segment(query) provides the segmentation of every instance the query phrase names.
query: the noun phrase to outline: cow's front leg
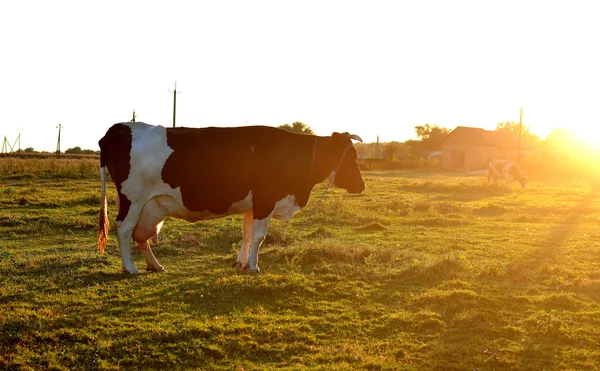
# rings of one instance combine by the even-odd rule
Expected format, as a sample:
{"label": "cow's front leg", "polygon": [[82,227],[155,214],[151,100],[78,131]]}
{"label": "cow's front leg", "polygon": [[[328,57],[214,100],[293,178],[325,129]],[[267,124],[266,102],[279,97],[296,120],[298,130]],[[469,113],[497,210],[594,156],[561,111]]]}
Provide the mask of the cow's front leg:
{"label": "cow's front leg", "polygon": [[263,220],[254,219],[252,223],[252,235],[250,248],[248,260],[248,263],[245,268],[251,271],[255,272],[259,272],[260,270],[258,266],[258,254],[259,248],[265,238],[268,227],[271,218],[271,214]]}
{"label": "cow's front leg", "polygon": [[507,174],[506,179],[507,186],[510,188],[512,188],[512,184],[514,180],[514,178],[511,174]]}
{"label": "cow's front leg", "polygon": [[242,269],[248,268],[247,267],[249,251],[252,240],[253,212],[246,212],[244,214],[242,230],[242,241],[239,253],[237,258],[233,265],[233,266]]}
{"label": "cow's front leg", "polygon": [[165,271],[164,267],[158,262],[154,255],[147,240],[143,242],[136,242],[141,252],[145,259],[147,265],[146,267],[146,271],[161,272]]}

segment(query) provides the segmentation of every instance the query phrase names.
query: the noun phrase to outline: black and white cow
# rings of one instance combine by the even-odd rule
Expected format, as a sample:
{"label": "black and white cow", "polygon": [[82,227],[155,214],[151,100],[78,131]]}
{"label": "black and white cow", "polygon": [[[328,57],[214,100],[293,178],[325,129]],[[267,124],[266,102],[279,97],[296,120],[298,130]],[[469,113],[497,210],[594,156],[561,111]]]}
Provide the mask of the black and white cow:
{"label": "black and white cow", "polygon": [[490,181],[490,179],[494,179],[495,183],[500,178],[504,178],[508,186],[512,188],[512,183],[516,180],[520,183],[522,188],[524,188],[529,180],[529,178],[524,175],[520,167],[517,162],[510,160],[499,160],[491,160],[489,164],[488,179],[488,184]]}
{"label": "black and white cow", "polygon": [[270,219],[287,220],[306,205],[314,186],[329,177],[335,185],[353,194],[359,194],[366,188],[357,163],[357,154],[352,144],[352,139],[362,141],[357,135],[334,133],[330,136],[320,136],[297,134],[273,127],[257,126],[226,128],[171,128],[128,122],[113,125],[99,142],[101,151],[100,168],[102,183],[101,206],[99,214],[98,247],[103,254],[107,241],[108,229],[105,167],[109,171],[117,190],[117,203],[118,213],[115,224],[124,271],[134,274],[139,273],[132,260],[130,241],[134,239],[144,256],[148,270],[159,271],[164,270],[153,254],[148,242],[151,237],[155,243],[164,218],[169,216],[193,222],[243,213],[242,244],[234,266],[258,272],[258,250],[265,237]]}

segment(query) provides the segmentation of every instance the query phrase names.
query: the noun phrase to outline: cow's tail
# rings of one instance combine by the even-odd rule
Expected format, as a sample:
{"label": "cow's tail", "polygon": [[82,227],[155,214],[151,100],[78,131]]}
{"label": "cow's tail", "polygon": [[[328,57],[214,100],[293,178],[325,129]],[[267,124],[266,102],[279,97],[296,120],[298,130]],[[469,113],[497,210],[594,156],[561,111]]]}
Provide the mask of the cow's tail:
{"label": "cow's tail", "polygon": [[105,162],[105,150],[103,151],[101,147],[100,171],[101,179],[101,194],[99,216],[99,222],[97,246],[103,256],[108,239],[109,224],[108,220],[107,209],[106,183]]}

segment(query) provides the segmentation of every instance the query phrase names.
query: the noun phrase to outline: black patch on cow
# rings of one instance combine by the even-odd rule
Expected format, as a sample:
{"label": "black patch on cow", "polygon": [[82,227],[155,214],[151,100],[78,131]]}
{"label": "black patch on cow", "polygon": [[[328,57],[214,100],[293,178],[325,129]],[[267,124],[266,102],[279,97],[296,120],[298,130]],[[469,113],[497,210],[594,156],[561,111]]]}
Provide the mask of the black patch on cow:
{"label": "black patch on cow", "polygon": [[116,221],[123,221],[129,210],[131,202],[126,196],[121,193],[122,183],[128,178],[130,171],[130,158],[132,138],[131,129],[127,126],[123,124],[115,124],[109,129],[105,135],[99,142],[101,152],[100,157],[100,166],[107,168],[116,187],[119,200],[119,210]]}
{"label": "black patch on cow", "polygon": [[264,219],[272,212],[277,202],[290,194],[295,196],[299,206],[305,206],[313,186],[309,180],[314,152],[315,136],[292,133],[272,127],[260,126],[230,128],[167,128],[167,144],[174,151],[167,160],[162,171],[162,180],[173,188],[180,187],[184,206],[192,211],[208,211],[215,214],[223,214],[236,202],[243,200],[252,190],[254,219]]}
{"label": "black patch on cow", "polygon": [[503,171],[504,166],[506,165],[506,161],[497,161],[493,163],[493,165],[495,168],[497,172],[501,174]]}

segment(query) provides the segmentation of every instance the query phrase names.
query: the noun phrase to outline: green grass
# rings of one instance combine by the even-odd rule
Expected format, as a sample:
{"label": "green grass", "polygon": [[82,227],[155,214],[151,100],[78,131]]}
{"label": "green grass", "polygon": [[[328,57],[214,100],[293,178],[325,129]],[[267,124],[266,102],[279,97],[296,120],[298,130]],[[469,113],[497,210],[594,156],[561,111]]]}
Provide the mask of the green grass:
{"label": "green grass", "polygon": [[[53,164],[58,171],[18,169],[0,178],[0,370],[88,369],[343,370],[418,370],[429,369],[484,370],[599,369],[600,346],[600,203],[588,184],[574,181],[552,182],[533,179],[525,191],[485,184],[484,178],[411,172],[365,172],[366,192],[352,196],[342,190],[330,189],[319,208],[312,212],[325,186],[317,186],[308,207],[288,222],[273,221],[260,254],[260,276],[232,269],[241,238],[240,216],[194,224],[168,219],[153,250],[168,272],[133,276],[123,274],[114,229],[104,257],[94,249],[100,190],[99,176],[88,172],[88,164],[73,162],[74,174],[65,166]],[[109,217],[115,218],[114,189],[111,183]],[[140,252],[133,250],[137,266],[146,266]]]}

